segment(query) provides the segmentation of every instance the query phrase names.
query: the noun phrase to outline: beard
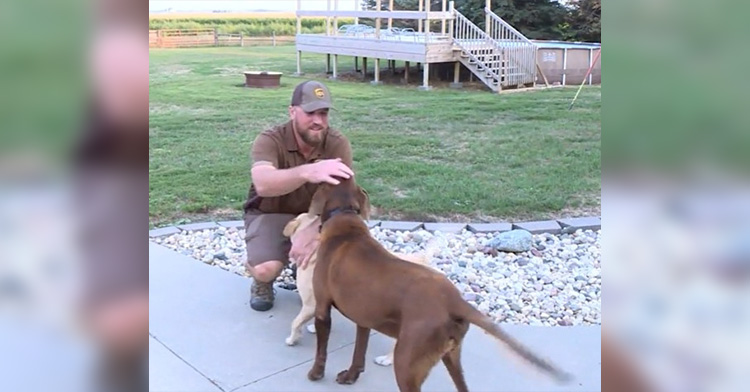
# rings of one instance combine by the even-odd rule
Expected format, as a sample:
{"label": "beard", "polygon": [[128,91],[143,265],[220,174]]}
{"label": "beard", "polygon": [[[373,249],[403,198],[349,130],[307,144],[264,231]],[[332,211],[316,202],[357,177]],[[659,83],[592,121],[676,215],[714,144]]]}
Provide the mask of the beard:
{"label": "beard", "polygon": [[311,146],[316,147],[321,144],[326,133],[326,131],[324,130],[316,132],[309,129],[301,129],[299,126],[297,127],[300,138],[307,144]]}

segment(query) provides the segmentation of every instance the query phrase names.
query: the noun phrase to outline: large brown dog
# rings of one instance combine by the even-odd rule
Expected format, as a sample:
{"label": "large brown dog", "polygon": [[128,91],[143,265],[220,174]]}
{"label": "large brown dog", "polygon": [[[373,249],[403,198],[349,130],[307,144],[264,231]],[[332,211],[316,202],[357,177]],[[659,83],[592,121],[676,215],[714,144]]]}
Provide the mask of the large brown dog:
{"label": "large brown dog", "polygon": [[[302,325],[314,317],[316,305],[313,288],[314,267],[317,258],[314,253],[306,268],[298,268],[296,279],[298,291],[302,301],[302,308],[291,324],[291,334],[285,339],[286,344],[291,346],[296,344],[301,336],[300,332]],[[294,241],[294,235],[299,230],[317,230],[320,225],[320,216],[303,212],[285,226],[283,234]],[[440,242],[433,239],[427,243],[423,252],[407,253],[392,252],[394,256],[406,261],[427,266],[431,268],[430,263]],[[376,357],[373,361],[382,366],[388,366],[392,364],[393,358],[393,350],[387,354]]]}
{"label": "large brown dog", "polygon": [[431,369],[441,358],[459,392],[467,391],[460,360],[461,343],[471,323],[476,325],[503,342],[522,358],[561,381],[568,380],[568,375],[534,354],[506,334],[489,318],[467,303],[453,284],[444,275],[424,266],[403,261],[391,254],[372,236],[360,215],[367,217],[369,208],[365,194],[352,180],[344,180],[338,186],[320,185],[311,202],[310,213],[321,215],[321,234],[313,282],[316,301],[315,322],[317,333],[317,349],[314,364],[308,374],[309,380],[318,380],[324,376],[331,322],[331,306],[335,306],[343,315],[357,324],[356,342],[351,367],[339,373],[336,380],[340,384],[353,384],[364,370],[366,351],[371,328],[397,340],[394,355],[394,369],[398,386],[401,392],[418,392]]}

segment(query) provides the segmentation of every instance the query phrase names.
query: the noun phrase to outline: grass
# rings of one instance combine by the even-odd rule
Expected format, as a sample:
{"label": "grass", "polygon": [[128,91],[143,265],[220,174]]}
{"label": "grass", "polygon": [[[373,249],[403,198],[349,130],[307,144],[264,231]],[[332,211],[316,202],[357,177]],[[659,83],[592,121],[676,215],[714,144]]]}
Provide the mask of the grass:
{"label": "grass", "polygon": [[[600,183],[601,88],[585,87],[572,111],[566,110],[576,90],[569,88],[497,95],[477,88],[454,90],[439,86],[428,92],[416,90],[419,77],[410,78],[416,84],[373,86],[363,81],[327,81],[338,110],[331,113],[331,125],[349,136],[354,150],[354,168],[359,183],[368,190],[378,218],[441,221],[478,221],[538,219],[599,213]],[[269,47],[150,50],[150,225],[159,226],[178,222],[238,218],[249,187],[249,150],[257,133],[287,119],[286,110],[293,87],[303,79],[289,76],[296,70],[294,46]],[[244,70],[271,70],[284,72],[280,89],[251,89],[242,87]],[[303,54],[302,65],[305,78],[324,78],[324,55]],[[351,72],[352,58],[339,58],[339,70]]]}

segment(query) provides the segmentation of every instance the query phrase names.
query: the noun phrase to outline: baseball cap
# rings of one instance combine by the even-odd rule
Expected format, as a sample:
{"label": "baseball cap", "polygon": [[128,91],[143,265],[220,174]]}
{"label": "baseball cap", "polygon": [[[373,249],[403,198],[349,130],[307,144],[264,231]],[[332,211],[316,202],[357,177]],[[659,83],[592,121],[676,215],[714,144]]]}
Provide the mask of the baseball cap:
{"label": "baseball cap", "polygon": [[330,93],[326,86],[319,82],[310,80],[301,83],[296,86],[292,95],[291,104],[293,106],[299,106],[306,112],[312,112],[320,109],[333,108]]}

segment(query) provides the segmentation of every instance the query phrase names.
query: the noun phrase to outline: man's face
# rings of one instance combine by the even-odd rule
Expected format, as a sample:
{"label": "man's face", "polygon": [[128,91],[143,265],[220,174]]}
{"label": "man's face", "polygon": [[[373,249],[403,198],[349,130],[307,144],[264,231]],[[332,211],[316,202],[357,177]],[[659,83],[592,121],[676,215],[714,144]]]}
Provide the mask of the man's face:
{"label": "man's face", "polygon": [[304,142],[311,146],[318,146],[322,141],[328,128],[328,115],[329,109],[320,109],[316,111],[307,113],[301,107],[293,106],[290,109],[290,114],[296,131]]}

